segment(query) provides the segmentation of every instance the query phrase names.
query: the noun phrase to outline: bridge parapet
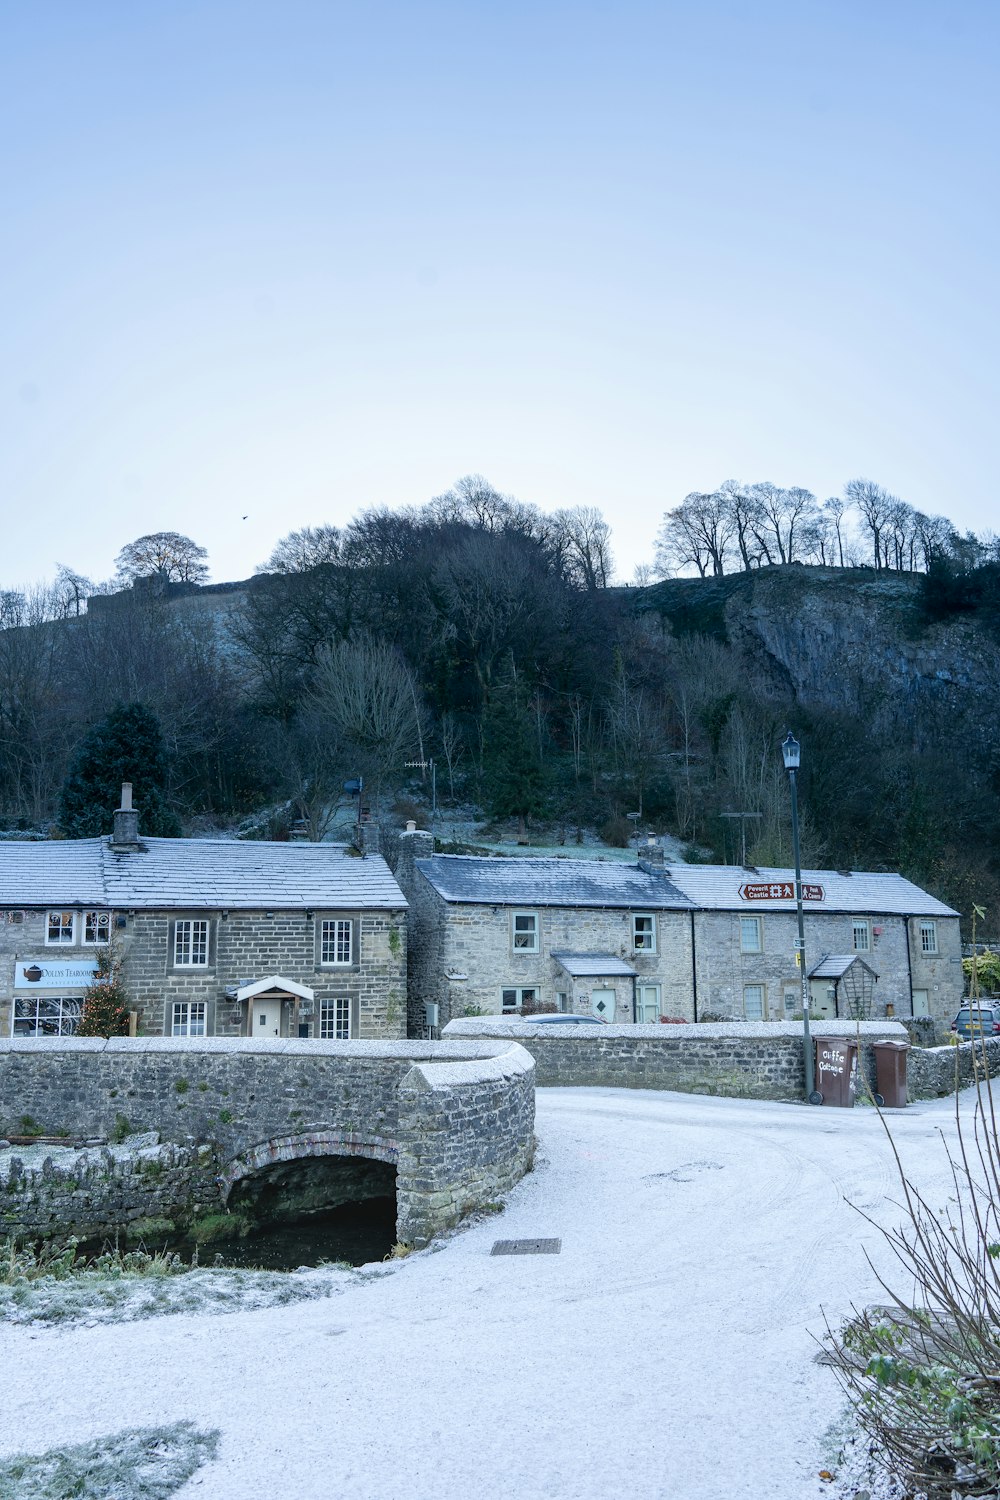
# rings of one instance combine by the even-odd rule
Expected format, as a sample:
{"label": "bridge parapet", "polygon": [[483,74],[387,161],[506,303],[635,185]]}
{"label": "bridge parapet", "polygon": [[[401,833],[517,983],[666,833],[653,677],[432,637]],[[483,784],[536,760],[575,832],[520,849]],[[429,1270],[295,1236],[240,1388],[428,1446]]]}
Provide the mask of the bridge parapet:
{"label": "bridge parapet", "polygon": [[47,1040],[0,1039],[0,1135],[37,1133],[87,1138],[156,1130],[163,1140],[186,1146],[210,1144],[217,1164],[220,1203],[238,1180],[273,1164],[314,1155],[370,1156],[397,1166],[397,1233],[401,1241],[418,1245],[509,1189],[530,1165],[534,1122],[534,1062],[523,1048],[507,1039],[448,1042],[333,1042],[266,1039],[62,1038]]}

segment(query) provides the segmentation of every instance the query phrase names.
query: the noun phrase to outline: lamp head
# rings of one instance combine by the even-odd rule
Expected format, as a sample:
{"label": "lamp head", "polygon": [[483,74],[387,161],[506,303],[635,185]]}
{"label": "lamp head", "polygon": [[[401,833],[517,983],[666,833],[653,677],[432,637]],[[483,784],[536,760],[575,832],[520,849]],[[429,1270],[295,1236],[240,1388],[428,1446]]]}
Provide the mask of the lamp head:
{"label": "lamp head", "polygon": [[786,771],[797,770],[800,764],[800,744],[794,737],[790,731],[781,746]]}

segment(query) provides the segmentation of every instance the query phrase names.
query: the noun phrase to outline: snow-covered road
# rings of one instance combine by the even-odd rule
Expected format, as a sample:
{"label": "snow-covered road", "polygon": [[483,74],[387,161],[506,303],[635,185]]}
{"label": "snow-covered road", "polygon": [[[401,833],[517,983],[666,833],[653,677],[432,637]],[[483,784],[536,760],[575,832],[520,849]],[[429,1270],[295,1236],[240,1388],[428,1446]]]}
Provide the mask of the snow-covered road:
{"label": "snow-covered road", "polygon": [[[831,1372],[813,1362],[825,1311],[835,1324],[851,1306],[880,1296],[863,1250],[887,1267],[892,1263],[879,1236],[844,1200],[894,1224],[898,1190],[889,1146],[873,1110],[842,1111],[652,1092],[579,1089],[538,1091],[538,1166],[511,1196],[505,1213],[479,1222],[435,1249],[327,1300],[222,1317],[176,1317],[72,1330],[0,1329],[4,1398],[0,1406],[0,1452],[38,1451],[98,1434],[186,1419],[223,1432],[219,1460],[201,1469],[181,1493],[207,1500],[640,1500],[795,1500],[822,1493],[823,1435],[841,1403]],[[953,1133],[953,1104],[939,1100],[892,1118],[908,1166],[938,1203],[947,1196],[947,1164],[936,1132]],[[490,1257],[495,1238],[559,1236],[560,1256]]]}

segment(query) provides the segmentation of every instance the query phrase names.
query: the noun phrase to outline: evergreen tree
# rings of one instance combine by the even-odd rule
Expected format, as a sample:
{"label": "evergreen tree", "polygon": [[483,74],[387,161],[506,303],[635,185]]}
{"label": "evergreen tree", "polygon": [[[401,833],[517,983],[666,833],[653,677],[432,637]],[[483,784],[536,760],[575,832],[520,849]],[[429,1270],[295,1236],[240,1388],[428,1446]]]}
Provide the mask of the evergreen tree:
{"label": "evergreen tree", "polygon": [[168,755],[157,715],[140,703],[119,704],[87,734],[64,784],[61,796],[60,825],[67,837],[92,837],[113,831],[113,810],[118,806],[123,781],[133,783],[134,804],[140,812],[140,831],[153,836],[175,836],[180,832],[177,820],[167,802]]}
{"label": "evergreen tree", "polygon": [[496,684],[482,720],[483,744],[484,799],[492,816],[500,818],[516,817],[522,834],[527,819],[542,816],[546,809],[548,780],[541,758],[535,726],[523,687],[512,671]]}
{"label": "evergreen tree", "polygon": [[108,943],[99,950],[95,977],[85,991],[82,1015],[75,1035],[86,1037],[106,1037],[127,1035],[129,1031],[129,1001],[120,975],[120,961],[112,945]]}

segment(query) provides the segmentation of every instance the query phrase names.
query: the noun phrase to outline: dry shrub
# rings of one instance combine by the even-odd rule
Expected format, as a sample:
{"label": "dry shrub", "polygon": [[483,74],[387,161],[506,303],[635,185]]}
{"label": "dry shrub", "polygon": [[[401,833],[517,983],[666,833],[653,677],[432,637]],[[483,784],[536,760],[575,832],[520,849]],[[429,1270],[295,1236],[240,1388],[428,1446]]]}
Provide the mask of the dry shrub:
{"label": "dry shrub", "polygon": [[971,1121],[963,1121],[959,1103],[956,1053],[956,1148],[947,1148],[954,1189],[948,1209],[937,1213],[908,1178],[883,1116],[903,1191],[904,1222],[894,1230],[881,1229],[915,1294],[900,1294],[876,1272],[889,1304],[856,1313],[839,1334],[826,1331],[827,1358],[851,1402],[860,1425],[873,1442],[876,1458],[895,1475],[934,1500],[998,1494],[1000,1487],[1000,1137],[985,1049],[973,1046],[976,1099]]}

